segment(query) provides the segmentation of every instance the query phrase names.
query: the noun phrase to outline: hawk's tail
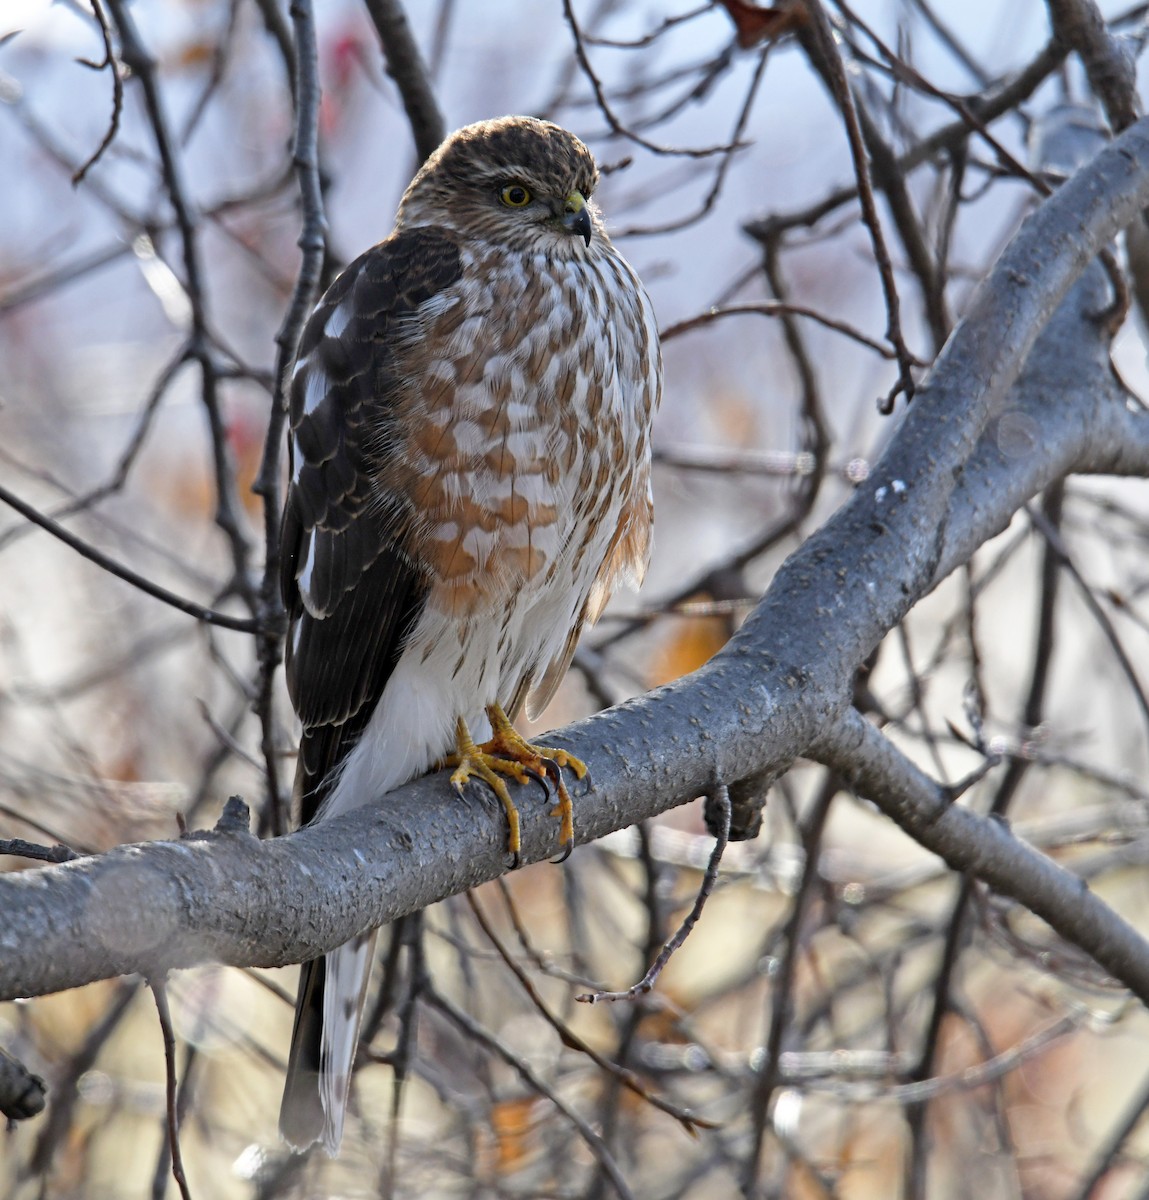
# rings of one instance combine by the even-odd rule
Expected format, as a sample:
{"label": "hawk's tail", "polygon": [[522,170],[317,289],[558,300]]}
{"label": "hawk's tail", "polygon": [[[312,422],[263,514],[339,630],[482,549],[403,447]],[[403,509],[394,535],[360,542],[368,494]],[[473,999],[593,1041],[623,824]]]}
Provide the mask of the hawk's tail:
{"label": "hawk's tail", "polygon": [[321,958],[301,965],[296,1014],[279,1123],[280,1134],[295,1150],[304,1150],[321,1139],[329,1155],[336,1156],[341,1142],[365,996],[377,935],[375,931],[358,937]]}

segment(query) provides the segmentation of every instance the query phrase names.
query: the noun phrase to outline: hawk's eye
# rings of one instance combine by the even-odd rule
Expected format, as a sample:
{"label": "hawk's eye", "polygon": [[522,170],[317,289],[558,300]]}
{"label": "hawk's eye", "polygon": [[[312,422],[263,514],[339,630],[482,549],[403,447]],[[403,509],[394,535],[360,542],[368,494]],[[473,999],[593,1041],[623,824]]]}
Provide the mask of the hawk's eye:
{"label": "hawk's eye", "polygon": [[501,202],[508,207],[517,208],[525,207],[531,201],[531,194],[527,188],[518,184],[513,184],[503,187],[500,193]]}

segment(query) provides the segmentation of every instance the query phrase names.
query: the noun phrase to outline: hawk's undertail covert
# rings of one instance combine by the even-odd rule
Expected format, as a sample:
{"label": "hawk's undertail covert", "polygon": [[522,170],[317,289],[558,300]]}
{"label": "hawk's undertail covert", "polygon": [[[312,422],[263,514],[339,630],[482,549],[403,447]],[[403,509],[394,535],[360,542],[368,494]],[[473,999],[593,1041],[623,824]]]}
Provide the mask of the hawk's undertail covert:
{"label": "hawk's undertail covert", "polygon": [[[292,477],[283,523],[283,591],[290,619],[286,677],[303,728],[296,784],[303,822],[322,819],[376,799],[458,750],[457,780],[489,776],[467,733],[496,725],[500,757],[530,756],[501,714],[542,710],[565,672],[582,626],[595,620],[615,584],[644,574],[651,526],[649,427],[660,393],[660,357],[653,311],[638,278],[610,243],[591,197],[598,177],[593,157],[581,141],[556,125],[523,116],[470,125],[449,137],[424,165],[402,199],[392,235],[349,265],[324,296],[304,331],[291,391]],[[280,1128],[296,1148],[321,1140],[333,1154],[340,1144],[374,935],[370,933],[303,967]],[[512,852],[517,852],[517,819],[507,796]],[[560,836],[570,845],[569,797]]]}

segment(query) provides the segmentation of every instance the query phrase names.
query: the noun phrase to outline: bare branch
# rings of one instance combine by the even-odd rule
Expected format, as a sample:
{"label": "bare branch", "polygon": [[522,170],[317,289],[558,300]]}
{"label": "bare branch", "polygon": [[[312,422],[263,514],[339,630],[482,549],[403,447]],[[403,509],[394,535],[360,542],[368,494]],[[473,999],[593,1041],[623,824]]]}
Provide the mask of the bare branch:
{"label": "bare branch", "polygon": [[120,36],[122,59],[143,90],[144,100],[160,160],[161,177],[175,216],[181,247],[185,289],[191,313],[190,355],[199,363],[201,371],[201,398],[209,424],[216,488],[216,522],[228,540],[234,564],[233,584],[254,615],[258,610],[257,598],[248,578],[249,543],[236,494],[234,465],[228,445],[220,403],[217,368],[210,351],[198,228],[156,76],[155,63],[140,35],[125,0],[105,0]]}
{"label": "bare branch", "polygon": [[577,60],[593,91],[598,109],[615,135],[623,137],[659,155],[703,158],[718,155],[727,155],[739,148],[736,143],[698,148],[678,148],[655,143],[644,138],[620,119],[609,102],[603,83],[594,70],[587,53],[581,28],[573,9],[572,0],[562,0],[564,14],[572,35]]}
{"label": "bare branch", "polygon": [[838,740],[827,746],[824,753],[862,797],[868,798],[925,847],[942,857],[953,869],[976,877],[1004,896],[1012,896],[1041,917],[1069,942],[1085,949],[1113,976],[1149,1006],[1149,942],[1088,889],[1088,884],[1044,855],[1033,853],[1003,822],[982,817],[949,800],[948,792],[926,776],[860,715],[852,714],[843,723]]}
{"label": "bare branch", "polygon": [[634,1200],[633,1194],[628,1187],[617,1164],[599,1135],[590,1124],[548,1087],[527,1062],[513,1052],[492,1034],[447,998],[433,989],[428,989],[426,997],[428,1003],[478,1042],[488,1047],[520,1076],[528,1086],[549,1099],[563,1116],[574,1126],[610,1181],[620,1200]]}
{"label": "bare branch", "polygon": [[258,626],[252,619],[232,617],[178,596],[106,555],[0,485],[0,501],[10,506],[27,519],[70,547],[82,556],[108,572],[158,600],[203,622],[242,632],[254,632]]}
{"label": "bare branch", "polygon": [[[891,347],[874,339],[847,323],[803,305],[776,301],[758,303],[735,304],[712,308],[694,317],[679,321],[663,329],[660,333],[660,338],[664,343],[682,334],[729,316],[746,315],[779,316],[787,314],[805,317],[844,335],[873,350],[886,358],[895,358],[895,353]],[[920,360],[914,359],[914,365],[925,366]]]}
{"label": "bare branch", "polygon": [[427,68],[399,0],[365,0],[367,9],[378,33],[389,72],[399,90],[412,132],[419,161],[424,162],[446,137],[447,130],[445,121],[436,99]]}
{"label": "bare branch", "polygon": [[184,1168],[179,1135],[179,1117],[177,1109],[177,1077],[175,1037],[165,983],[162,979],[152,981],[150,985],[159,1019],[164,1045],[167,1144],[172,1176],[176,1182],[182,1200],[192,1200]]}
{"label": "bare branch", "polygon": [[273,701],[275,674],[282,657],[283,612],[280,585],[281,460],[287,416],[290,373],[304,325],[318,292],[326,246],[326,223],[319,172],[318,123],[320,100],[318,52],[311,0],[293,0],[291,11],[296,42],[290,75],[294,83],[296,120],[293,161],[301,197],[303,221],[297,242],[303,255],[291,300],[276,337],[277,353],[274,389],[260,468],[251,490],[263,500],[265,559],[259,594],[258,684],[254,707],[260,719],[269,829],[277,835],[288,827],[279,783],[278,752]]}
{"label": "bare branch", "polygon": [[[837,48],[831,26],[820,0],[809,0],[807,7],[810,17],[808,29],[800,32],[813,64],[825,80],[843,116],[854,165],[863,220],[869,233],[880,278],[887,311],[887,337],[895,353],[900,375],[894,389],[882,404],[881,412],[889,413],[898,394],[905,394],[907,400],[913,397],[915,387],[911,370],[913,360],[902,335],[899,296],[873,193],[871,170],[866,154],[866,141],[842,58]],[[875,137],[869,138],[871,154]]]}
{"label": "bare branch", "polygon": [[92,0],[92,9],[104,42],[105,57],[100,63],[84,61],[86,65],[96,70],[107,69],[111,75],[113,87],[113,102],[112,113],[108,128],[99,144],[87,160],[72,175],[72,185],[79,185],[92,167],[96,164],[114,140],[119,129],[123,103],[123,83],[114,53],[111,32],[106,16],[99,0]]}
{"label": "bare branch", "polygon": [[640,981],[623,991],[597,991],[577,995],[575,1000],[592,1004],[604,1001],[633,1001],[650,992],[672,957],[685,941],[697,923],[707,900],[712,892],[717,881],[719,866],[730,835],[731,809],[729,790],[720,784],[708,802],[713,808],[719,830],[700,888],[690,911],[674,934],[664,944]]}
{"label": "bare branch", "polygon": [[1056,36],[1063,45],[1073,48],[1080,55],[1094,92],[1103,105],[1111,127],[1116,132],[1122,131],[1137,119],[1140,107],[1136,91],[1136,64],[1109,32],[1095,3],[1090,0],[1047,0],[1051,21]]}
{"label": "bare branch", "polygon": [[0,855],[16,856],[49,863],[58,863],[71,861],[81,856],[69,847],[58,843],[52,846],[38,845],[19,838],[0,839]]}
{"label": "bare branch", "polygon": [[661,1111],[673,1117],[690,1133],[701,1127],[714,1128],[713,1123],[699,1118],[692,1113],[678,1109],[650,1091],[634,1073],[606,1058],[576,1034],[546,1006],[526,971],[511,955],[491,926],[473,893],[468,893],[466,899],[481,929],[527,994],[535,1010],[555,1031],[566,1046],[586,1056],[634,1094]]}

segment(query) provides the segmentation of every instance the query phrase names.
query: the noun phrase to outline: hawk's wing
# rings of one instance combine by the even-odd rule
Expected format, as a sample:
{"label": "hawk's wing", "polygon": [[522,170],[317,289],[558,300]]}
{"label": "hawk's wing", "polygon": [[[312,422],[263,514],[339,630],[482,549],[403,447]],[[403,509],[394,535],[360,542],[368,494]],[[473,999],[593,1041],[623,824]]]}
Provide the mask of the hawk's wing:
{"label": "hawk's wing", "polygon": [[395,234],[354,261],[330,288],[305,327],[291,394],[292,478],[283,521],[281,583],[289,621],[286,662],[288,687],[303,727],[296,787],[301,797],[301,822],[312,820],[322,802],[332,768],[347,754],[368,720],[399,657],[404,638],[422,609],[428,586],[412,553],[409,499],[382,491],[376,478],[388,455],[397,404],[412,396],[397,349],[404,324],[416,319],[421,306],[461,276],[458,247],[443,233],[427,226]]}

